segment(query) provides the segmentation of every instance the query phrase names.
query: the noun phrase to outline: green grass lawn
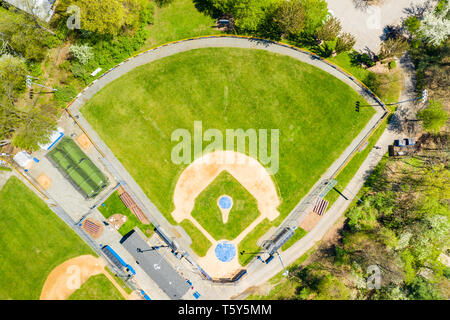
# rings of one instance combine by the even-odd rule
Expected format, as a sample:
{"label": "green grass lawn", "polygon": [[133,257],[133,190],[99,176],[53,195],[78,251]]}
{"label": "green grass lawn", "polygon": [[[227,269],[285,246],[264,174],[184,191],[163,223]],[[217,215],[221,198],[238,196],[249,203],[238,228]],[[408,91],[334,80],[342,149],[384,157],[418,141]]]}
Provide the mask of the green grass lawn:
{"label": "green grass lawn", "polygon": [[46,278],[55,267],[69,259],[82,255],[89,254],[96,256],[94,252],[62,221],[48,208],[46,204],[15,177],[11,177],[0,191],[0,250],[1,254],[0,265],[0,300],[8,300],[39,299]]}
{"label": "green grass lawn", "polygon": [[[216,240],[226,239],[231,240],[235,238],[259,216],[259,213],[256,199],[252,197],[250,193],[232,176],[227,172],[222,172],[211,185],[207,188],[197,197],[194,209],[192,215]],[[218,206],[217,201],[220,196],[225,194],[229,196],[233,199],[233,206],[229,214],[228,222],[224,224],[222,218],[222,214]]]}
{"label": "green grass lawn", "polygon": [[89,278],[86,282],[82,284],[80,288],[71,295],[68,300],[125,300],[121,294],[104,274],[99,274]]}
{"label": "green grass lawn", "polygon": [[359,114],[354,111],[355,102],[363,99],[346,84],[318,69],[288,57],[259,50],[227,48],[208,48],[181,53],[138,68],[110,84],[92,98],[81,111],[154,203],[170,222],[175,223],[170,214],[174,208],[172,201],[173,190],[178,177],[187,165],[177,165],[171,162],[171,150],[178,142],[171,142],[172,131],[183,127],[192,133],[194,120],[203,120],[203,129],[215,128],[225,133],[226,129],[280,129],[279,158],[279,170],[273,177],[282,200],[279,210],[281,215],[272,225],[280,223],[364,126],[375,112],[369,108],[362,108]]}
{"label": "green grass lawn", "polygon": [[197,36],[216,34],[222,33],[214,28],[215,20],[210,17],[199,12],[196,8],[192,0],[174,0],[172,3],[161,8],[156,8],[154,24],[148,27],[151,32],[151,36],[147,40],[144,50],[149,48],[169,42]]}
{"label": "green grass lawn", "polygon": [[114,279],[118,285],[120,285],[127,294],[131,294],[133,290],[128,286],[126,284],[123,278],[118,276],[112,271],[110,269],[107,265],[105,268],[105,269],[110,275],[114,277]]}
{"label": "green grass lawn", "polygon": [[334,63],[353,75],[354,76],[359,80],[364,83],[366,83],[367,78],[371,72],[372,71],[366,70],[368,69],[363,68],[359,65],[354,64],[351,59],[350,52],[344,52],[334,57],[330,57],[326,59]]}
{"label": "green grass lawn", "polygon": [[99,205],[98,209],[106,219],[115,214],[121,214],[127,216],[127,221],[119,228],[118,232],[123,236],[125,235],[136,227],[138,227],[143,233],[149,237],[153,234],[153,228],[154,228],[152,224],[146,225],[140,222],[137,217],[123,204],[116,190],[100,207]]}
{"label": "green grass lawn", "polygon": [[282,252],[286,250],[307,234],[307,231],[299,227],[294,231],[294,235],[281,247]]}

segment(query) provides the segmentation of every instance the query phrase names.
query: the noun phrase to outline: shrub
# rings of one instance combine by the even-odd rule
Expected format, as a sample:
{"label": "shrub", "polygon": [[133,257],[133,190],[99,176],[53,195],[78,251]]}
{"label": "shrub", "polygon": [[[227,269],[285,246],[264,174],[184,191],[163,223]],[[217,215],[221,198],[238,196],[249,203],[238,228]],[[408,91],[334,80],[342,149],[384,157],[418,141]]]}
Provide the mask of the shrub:
{"label": "shrub", "polygon": [[391,70],[396,68],[396,62],[394,61],[390,61],[388,65],[388,68],[391,69]]}
{"label": "shrub", "polygon": [[335,17],[331,17],[318,29],[316,33],[316,37],[320,40],[329,41],[334,40],[338,35],[341,30],[341,25],[340,21],[336,18]]}
{"label": "shrub", "polygon": [[386,40],[381,44],[379,55],[381,59],[390,58],[395,56],[399,57],[405,53],[405,52],[408,48],[408,44],[406,40],[402,38],[390,38]]}
{"label": "shrub", "polygon": [[64,87],[56,87],[57,91],[55,91],[54,95],[55,99],[60,107],[64,107],[66,103],[70,102],[75,96],[76,96],[77,92],[75,88],[71,86],[66,86]]}

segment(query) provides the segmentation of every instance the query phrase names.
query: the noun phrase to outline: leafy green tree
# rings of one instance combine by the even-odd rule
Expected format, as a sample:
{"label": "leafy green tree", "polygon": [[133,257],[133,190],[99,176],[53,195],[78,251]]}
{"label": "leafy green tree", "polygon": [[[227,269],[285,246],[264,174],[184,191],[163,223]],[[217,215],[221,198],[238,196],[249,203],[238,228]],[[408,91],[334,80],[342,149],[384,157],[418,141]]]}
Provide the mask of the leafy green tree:
{"label": "leafy green tree", "polygon": [[46,51],[52,44],[52,42],[55,38],[45,30],[36,26],[34,22],[28,15],[20,13],[14,13],[2,10],[0,12],[0,42],[7,43],[10,52],[23,55],[27,60],[40,61],[45,57]]}
{"label": "leafy green tree", "polygon": [[224,13],[231,14],[234,18],[236,27],[241,30],[253,32],[258,30],[258,28],[264,20],[266,15],[266,11],[275,0],[212,0],[215,8]]}
{"label": "leafy green tree", "polygon": [[4,95],[12,100],[16,97],[18,93],[22,92],[25,88],[25,84],[27,69],[24,60],[20,58],[10,55],[7,54],[0,56],[0,95]]}
{"label": "leafy green tree", "polygon": [[343,52],[350,51],[353,47],[355,45],[356,41],[355,37],[352,34],[343,32],[345,33],[343,33],[337,37],[336,45],[336,49],[335,49],[337,53],[341,53]]}
{"label": "leafy green tree", "polygon": [[422,121],[422,125],[426,131],[436,134],[444,127],[448,118],[448,113],[444,110],[441,102],[430,99],[428,107],[421,111],[417,115],[418,119]]}
{"label": "leafy green tree", "polygon": [[340,21],[335,17],[331,17],[316,31],[316,35],[317,39],[325,41],[330,41],[335,40],[338,35],[342,29]]}
{"label": "leafy green tree", "polygon": [[72,45],[69,47],[69,51],[72,56],[79,61],[82,65],[85,65],[95,56],[91,47],[85,44],[83,45]]}
{"label": "leafy green tree", "polygon": [[419,18],[415,16],[410,16],[403,22],[403,26],[407,29],[410,34],[415,34],[419,29],[421,24]]}
{"label": "leafy green tree", "polygon": [[438,290],[430,283],[426,279],[421,276],[417,276],[412,283],[408,286],[409,292],[409,298],[416,300],[439,300],[443,298]]}
{"label": "leafy green tree", "polygon": [[402,56],[406,51],[408,48],[408,43],[405,39],[401,38],[390,38],[382,42],[379,54],[380,59],[384,59],[393,57],[397,56],[398,57]]}
{"label": "leafy green tree", "polygon": [[328,15],[328,11],[327,4],[325,0],[302,0],[302,3],[305,10],[305,22],[304,33],[308,35],[313,35],[317,29],[321,27],[325,21]]}
{"label": "leafy green tree", "polygon": [[305,23],[305,10],[301,0],[294,0],[290,1],[283,1],[277,5],[273,18],[274,22],[279,28],[283,34],[290,35],[294,35],[298,34],[303,30]]}
{"label": "leafy green tree", "polygon": [[47,143],[51,134],[56,128],[56,121],[54,117],[48,114],[43,113],[41,109],[37,108],[32,108],[31,110],[21,115],[19,126],[15,128],[14,133],[12,136],[12,142],[13,146],[28,150],[34,151],[39,149],[38,143]]}

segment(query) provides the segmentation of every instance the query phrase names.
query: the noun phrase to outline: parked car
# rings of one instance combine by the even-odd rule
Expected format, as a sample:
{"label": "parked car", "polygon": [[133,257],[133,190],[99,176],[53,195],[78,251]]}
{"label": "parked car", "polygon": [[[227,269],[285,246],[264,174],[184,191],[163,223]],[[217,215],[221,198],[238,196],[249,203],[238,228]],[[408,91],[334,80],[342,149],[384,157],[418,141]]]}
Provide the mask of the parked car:
{"label": "parked car", "polygon": [[400,139],[394,140],[394,146],[398,147],[402,147],[415,145],[415,143],[416,143],[414,138],[406,138],[404,139]]}

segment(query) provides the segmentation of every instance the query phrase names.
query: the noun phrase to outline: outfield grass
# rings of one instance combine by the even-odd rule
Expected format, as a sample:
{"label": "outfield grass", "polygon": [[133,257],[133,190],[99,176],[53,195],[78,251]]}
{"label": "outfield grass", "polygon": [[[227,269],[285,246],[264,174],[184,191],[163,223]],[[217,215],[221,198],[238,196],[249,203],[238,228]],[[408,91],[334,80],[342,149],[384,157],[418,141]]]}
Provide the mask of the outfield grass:
{"label": "outfield grass", "polygon": [[125,300],[121,294],[104,274],[99,274],[89,278],[86,282],[82,284],[80,288],[71,295],[68,300]]}
{"label": "outfield grass", "polygon": [[[210,185],[197,197],[192,215],[216,240],[226,239],[231,240],[235,238],[259,216],[259,213],[256,199],[232,176],[227,172],[222,172],[214,181],[211,185]],[[225,194],[229,196],[233,199],[233,206],[229,214],[228,222],[224,224],[222,218],[222,214],[218,206],[217,201],[220,196]]]}
{"label": "outfield grass", "polygon": [[106,219],[115,214],[121,214],[127,217],[127,221],[117,230],[123,236],[128,233],[136,227],[138,227],[142,232],[144,234],[149,237],[153,234],[153,227],[152,223],[147,225],[140,222],[138,218],[123,204],[116,190],[100,207],[99,205],[98,209]]}
{"label": "outfield grass", "polygon": [[135,69],[107,86],[90,100],[81,111],[154,203],[170,222],[175,223],[170,214],[173,210],[172,195],[177,179],[186,165],[177,165],[171,162],[171,150],[178,142],[171,142],[172,131],[183,127],[193,133],[194,120],[202,120],[204,129],[215,128],[225,133],[225,129],[280,129],[280,169],[273,177],[282,200],[279,210],[281,214],[274,224],[281,222],[365,125],[375,111],[370,108],[362,108],[360,114],[354,111],[355,102],[363,99],[347,85],[323,71],[288,57],[259,50],[227,48],[208,48],[181,53]]}
{"label": "outfield grass", "polygon": [[15,177],[11,177],[0,191],[0,250],[1,254],[0,271],[0,300],[6,300],[39,299],[46,278],[55,267],[69,259],[85,254],[96,255],[75,233],[48,208],[46,204]]}
{"label": "outfield grass", "polygon": [[199,12],[196,8],[192,0],[174,0],[172,3],[161,8],[156,8],[154,24],[148,27],[151,32],[151,36],[147,40],[146,44],[143,50],[172,41],[198,36],[216,34],[220,34],[221,32],[214,28],[215,24],[215,20],[210,17]]}

